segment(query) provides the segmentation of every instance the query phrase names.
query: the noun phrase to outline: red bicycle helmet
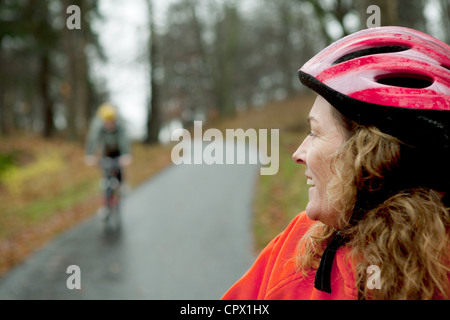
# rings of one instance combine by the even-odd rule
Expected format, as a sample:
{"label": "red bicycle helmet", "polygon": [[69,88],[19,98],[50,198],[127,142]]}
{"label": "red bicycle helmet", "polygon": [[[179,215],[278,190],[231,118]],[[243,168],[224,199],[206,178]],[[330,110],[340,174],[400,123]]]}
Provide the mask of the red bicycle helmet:
{"label": "red bicycle helmet", "polygon": [[364,102],[381,105],[417,109],[450,110],[450,46],[426,34],[412,29],[401,27],[381,27],[363,30],[343,38],[324,49],[304,65],[299,71],[300,80],[309,87],[315,79],[324,85],[344,95]]}
{"label": "red bicycle helmet", "polygon": [[415,172],[409,172],[410,185],[418,184],[440,190],[450,190],[450,46],[429,35],[409,28],[388,26],[367,29],[348,35],[325,48],[300,68],[298,72],[300,81],[323,97],[346,117],[362,125],[375,126],[381,130],[398,138],[411,148],[404,152],[415,158],[415,165],[426,164],[430,167],[439,168],[440,175],[432,177],[428,167],[422,178],[418,178]]}

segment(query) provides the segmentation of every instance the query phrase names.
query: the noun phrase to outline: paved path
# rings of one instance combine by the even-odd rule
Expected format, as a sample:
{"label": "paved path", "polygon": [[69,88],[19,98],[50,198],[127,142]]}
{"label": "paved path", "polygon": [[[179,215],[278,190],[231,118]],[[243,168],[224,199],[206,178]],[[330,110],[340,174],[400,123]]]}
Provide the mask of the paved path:
{"label": "paved path", "polygon": [[[106,236],[103,232],[101,219],[96,216],[63,234],[0,280],[0,299],[154,299],[159,300],[202,299],[218,299],[246,271],[253,261],[251,230],[251,206],[255,179],[259,173],[257,165],[183,165],[170,167],[128,195],[123,204],[122,232],[116,236]],[[70,274],[66,273],[69,265],[79,265],[81,274],[81,289],[68,290],[66,283]]]}

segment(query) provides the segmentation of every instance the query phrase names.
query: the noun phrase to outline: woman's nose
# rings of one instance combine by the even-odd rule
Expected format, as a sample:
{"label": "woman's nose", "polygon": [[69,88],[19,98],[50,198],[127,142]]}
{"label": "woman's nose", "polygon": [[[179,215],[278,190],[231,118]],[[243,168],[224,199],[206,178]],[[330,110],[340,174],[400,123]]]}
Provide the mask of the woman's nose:
{"label": "woman's nose", "polygon": [[304,140],[303,142],[297,149],[294,153],[293,152],[292,158],[296,163],[301,164],[306,164],[305,160],[306,158],[306,153],[304,143],[305,145]]}

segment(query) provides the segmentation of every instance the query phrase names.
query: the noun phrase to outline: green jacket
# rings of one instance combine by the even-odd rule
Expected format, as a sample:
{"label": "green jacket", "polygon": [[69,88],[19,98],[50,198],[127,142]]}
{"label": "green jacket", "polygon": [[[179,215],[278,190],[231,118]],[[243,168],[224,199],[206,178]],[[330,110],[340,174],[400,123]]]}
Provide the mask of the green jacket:
{"label": "green jacket", "polygon": [[118,119],[116,122],[116,127],[114,131],[108,131],[104,129],[102,120],[95,116],[90,126],[85,147],[85,151],[87,155],[94,155],[99,149],[102,157],[111,153],[117,153],[120,155],[130,154],[130,142],[122,119]]}

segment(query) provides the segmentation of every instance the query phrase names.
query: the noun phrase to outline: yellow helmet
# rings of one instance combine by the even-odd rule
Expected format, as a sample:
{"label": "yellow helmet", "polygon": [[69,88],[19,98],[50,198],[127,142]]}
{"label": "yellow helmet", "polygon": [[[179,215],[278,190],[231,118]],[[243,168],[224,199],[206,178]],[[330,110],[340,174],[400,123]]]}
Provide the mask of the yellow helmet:
{"label": "yellow helmet", "polygon": [[115,120],[117,116],[117,112],[115,108],[115,107],[108,103],[103,103],[99,108],[97,112],[98,117],[104,121],[113,121]]}

